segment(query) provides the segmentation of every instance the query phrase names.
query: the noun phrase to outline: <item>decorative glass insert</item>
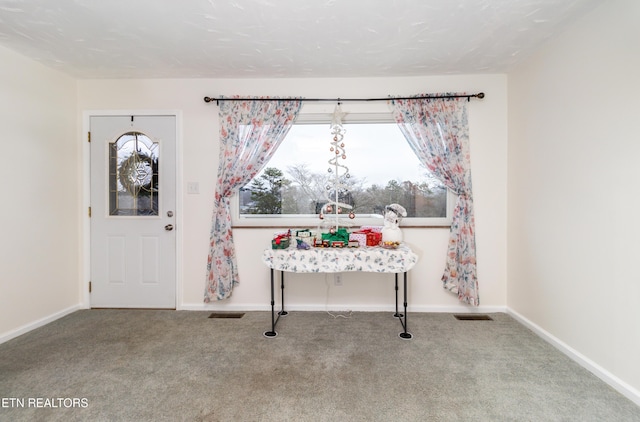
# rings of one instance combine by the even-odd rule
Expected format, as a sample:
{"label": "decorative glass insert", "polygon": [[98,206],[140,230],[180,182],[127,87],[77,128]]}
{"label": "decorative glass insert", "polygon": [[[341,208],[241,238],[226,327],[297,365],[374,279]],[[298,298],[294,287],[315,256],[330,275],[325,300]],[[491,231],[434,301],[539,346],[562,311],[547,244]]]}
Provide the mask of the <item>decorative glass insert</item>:
{"label": "decorative glass insert", "polygon": [[109,144],[109,215],[116,216],[159,216],[158,197],[158,164],[159,144],[140,132],[128,132],[121,136],[114,142]]}

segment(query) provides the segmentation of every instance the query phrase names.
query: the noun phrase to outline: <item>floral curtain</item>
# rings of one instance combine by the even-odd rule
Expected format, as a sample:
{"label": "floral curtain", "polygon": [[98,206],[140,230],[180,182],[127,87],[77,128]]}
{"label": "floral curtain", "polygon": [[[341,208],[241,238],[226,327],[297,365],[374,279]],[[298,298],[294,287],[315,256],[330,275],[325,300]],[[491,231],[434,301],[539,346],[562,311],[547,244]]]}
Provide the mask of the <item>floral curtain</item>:
{"label": "floral curtain", "polygon": [[445,269],[442,279],[444,288],[458,295],[459,300],[470,305],[479,306],[479,301],[476,262],[475,231],[470,161],[467,110],[467,98],[427,98],[425,99],[393,99],[389,101],[395,120],[413,150],[420,160],[446,187],[454,192],[457,196],[450,233]]}
{"label": "floral curtain", "polygon": [[204,301],[208,302],[225,299],[231,296],[233,287],[239,282],[232,231],[230,209],[230,198],[259,173],[275,152],[293,124],[302,105],[302,100],[290,100],[261,98],[256,101],[234,100],[221,100],[219,106],[220,138],[220,155],[210,238],[210,247],[207,266],[207,278]]}

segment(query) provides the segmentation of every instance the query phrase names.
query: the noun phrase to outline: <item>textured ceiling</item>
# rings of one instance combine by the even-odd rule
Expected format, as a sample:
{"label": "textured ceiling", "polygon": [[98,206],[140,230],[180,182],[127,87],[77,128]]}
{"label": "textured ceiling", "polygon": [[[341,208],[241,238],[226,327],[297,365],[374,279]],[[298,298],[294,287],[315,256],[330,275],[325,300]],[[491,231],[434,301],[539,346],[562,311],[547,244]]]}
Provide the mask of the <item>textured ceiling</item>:
{"label": "textured ceiling", "polygon": [[503,73],[564,29],[569,24],[605,0],[73,0],[0,0],[0,45],[78,78],[203,78],[363,77],[489,73]]}

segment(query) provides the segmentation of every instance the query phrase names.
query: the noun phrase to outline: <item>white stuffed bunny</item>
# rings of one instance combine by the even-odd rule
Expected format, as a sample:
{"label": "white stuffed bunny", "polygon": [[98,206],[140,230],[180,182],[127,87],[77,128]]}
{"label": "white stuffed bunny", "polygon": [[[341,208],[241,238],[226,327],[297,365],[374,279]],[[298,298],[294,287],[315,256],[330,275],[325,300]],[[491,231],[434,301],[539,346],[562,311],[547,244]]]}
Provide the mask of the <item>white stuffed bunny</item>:
{"label": "white stuffed bunny", "polygon": [[390,204],[385,207],[384,222],[384,226],[382,230],[382,242],[402,242],[403,238],[399,225],[401,219],[407,215],[405,208],[398,204]]}

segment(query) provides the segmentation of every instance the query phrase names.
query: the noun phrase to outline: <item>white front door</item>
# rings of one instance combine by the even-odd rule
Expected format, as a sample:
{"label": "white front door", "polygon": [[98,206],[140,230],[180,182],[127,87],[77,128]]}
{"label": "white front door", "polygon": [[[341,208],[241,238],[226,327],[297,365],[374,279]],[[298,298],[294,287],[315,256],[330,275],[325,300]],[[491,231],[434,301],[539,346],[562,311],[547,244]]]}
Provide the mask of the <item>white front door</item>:
{"label": "white front door", "polygon": [[176,246],[175,223],[176,187],[176,116],[90,116],[91,179],[90,183],[91,213],[91,307],[128,308],[175,308],[176,296]]}

